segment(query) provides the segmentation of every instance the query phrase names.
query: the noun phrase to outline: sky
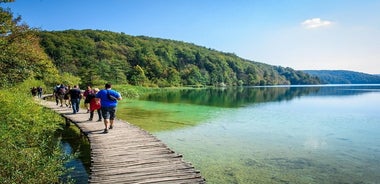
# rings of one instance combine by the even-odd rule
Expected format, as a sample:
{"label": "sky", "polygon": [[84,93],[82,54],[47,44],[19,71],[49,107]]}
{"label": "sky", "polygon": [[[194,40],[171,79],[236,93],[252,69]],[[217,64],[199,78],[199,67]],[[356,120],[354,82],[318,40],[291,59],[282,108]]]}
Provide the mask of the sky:
{"label": "sky", "polygon": [[233,53],[242,58],[277,66],[290,67],[297,70],[349,70],[373,74],[380,74],[380,0],[16,0],[12,3],[2,3],[1,7],[9,7],[15,15],[20,15],[23,21],[31,27],[43,30],[92,29],[119,32],[135,36],[141,35],[187,42],[224,52]]}

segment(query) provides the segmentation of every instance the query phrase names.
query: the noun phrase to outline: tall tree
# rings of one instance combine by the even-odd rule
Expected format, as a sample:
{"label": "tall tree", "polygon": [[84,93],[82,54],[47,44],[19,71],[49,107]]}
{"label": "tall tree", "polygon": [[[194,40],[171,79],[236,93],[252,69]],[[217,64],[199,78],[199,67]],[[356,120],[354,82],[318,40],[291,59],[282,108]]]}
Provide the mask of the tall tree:
{"label": "tall tree", "polygon": [[145,84],[148,80],[143,69],[143,68],[138,65],[137,64],[134,68],[132,77],[131,78],[131,82],[132,84],[141,86]]}
{"label": "tall tree", "polygon": [[21,17],[13,18],[13,15],[11,11],[0,8],[0,80],[0,87],[3,87],[19,83],[31,77],[38,79],[46,79],[58,76],[58,72],[39,44],[39,37],[35,35],[35,30],[30,29],[26,24],[19,24]]}

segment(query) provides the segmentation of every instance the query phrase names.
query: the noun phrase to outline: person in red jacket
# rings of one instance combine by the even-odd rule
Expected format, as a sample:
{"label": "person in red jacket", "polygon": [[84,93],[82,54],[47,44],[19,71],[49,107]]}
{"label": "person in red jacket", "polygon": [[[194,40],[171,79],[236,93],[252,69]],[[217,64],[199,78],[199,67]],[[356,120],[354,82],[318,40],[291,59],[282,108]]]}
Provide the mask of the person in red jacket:
{"label": "person in red jacket", "polygon": [[93,119],[95,109],[96,110],[97,110],[98,117],[99,117],[97,121],[101,121],[102,120],[101,111],[101,107],[100,98],[96,98],[95,96],[99,91],[99,89],[98,88],[94,88],[93,91],[95,93],[92,93],[88,94],[87,98],[89,101],[90,106],[89,108],[90,112],[90,116],[89,121],[92,121]]}

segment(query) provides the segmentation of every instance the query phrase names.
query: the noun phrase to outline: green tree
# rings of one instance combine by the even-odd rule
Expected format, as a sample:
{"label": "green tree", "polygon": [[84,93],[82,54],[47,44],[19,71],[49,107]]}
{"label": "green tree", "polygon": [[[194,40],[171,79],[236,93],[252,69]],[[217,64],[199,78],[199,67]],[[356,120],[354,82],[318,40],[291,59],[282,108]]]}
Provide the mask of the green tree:
{"label": "green tree", "polygon": [[0,9],[0,74],[0,87],[17,84],[31,77],[42,80],[46,80],[57,76],[58,72],[53,64],[40,46],[39,43],[39,38],[35,35],[36,31],[29,29],[28,25],[22,24],[20,26],[21,17],[13,18],[13,14],[8,10]]}
{"label": "green tree", "polygon": [[170,85],[171,86],[180,86],[181,82],[180,74],[179,73],[175,68],[171,67],[170,67],[166,70],[165,74],[166,72],[165,76],[167,77],[165,77],[167,81]]}
{"label": "green tree", "polygon": [[137,64],[134,68],[133,73],[131,79],[131,83],[135,85],[141,86],[147,83],[148,80],[143,69],[138,65]]}

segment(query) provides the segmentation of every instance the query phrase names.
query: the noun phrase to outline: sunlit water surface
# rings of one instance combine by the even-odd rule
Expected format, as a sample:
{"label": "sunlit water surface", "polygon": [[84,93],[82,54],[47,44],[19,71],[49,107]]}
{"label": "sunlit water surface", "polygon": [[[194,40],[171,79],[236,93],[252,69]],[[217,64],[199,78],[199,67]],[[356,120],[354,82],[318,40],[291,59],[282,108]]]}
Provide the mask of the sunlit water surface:
{"label": "sunlit water surface", "polygon": [[195,168],[199,169],[208,182],[218,184],[229,183],[378,183],[380,179],[380,85],[369,86],[313,86],[252,88],[185,90],[155,94],[144,97],[137,101],[129,101],[119,105],[118,116],[151,132],[178,153],[183,154],[185,160],[191,162]]}

